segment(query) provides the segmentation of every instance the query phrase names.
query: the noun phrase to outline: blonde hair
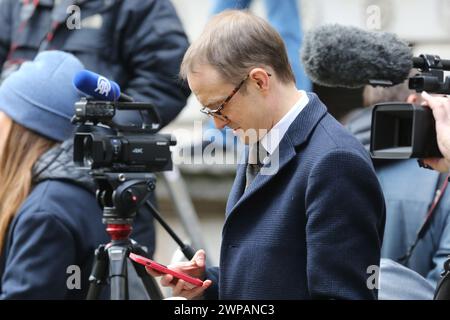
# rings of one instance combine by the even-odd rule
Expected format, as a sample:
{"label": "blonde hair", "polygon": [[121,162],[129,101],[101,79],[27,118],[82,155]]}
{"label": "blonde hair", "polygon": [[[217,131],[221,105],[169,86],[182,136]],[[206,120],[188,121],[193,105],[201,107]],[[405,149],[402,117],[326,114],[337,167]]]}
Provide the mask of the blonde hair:
{"label": "blonde hair", "polygon": [[211,21],[207,24],[201,36],[191,44],[184,56],[180,69],[180,76],[184,79],[197,68],[203,64],[208,64],[215,68],[222,76],[226,80],[232,83],[239,83],[252,68],[270,66],[279,79],[283,83],[295,82],[295,78],[289,62],[285,46],[281,37],[273,27],[263,19],[245,11],[237,10],[227,10],[213,17]]}
{"label": "blonde hair", "polygon": [[43,137],[40,135],[29,130],[13,121],[2,150],[0,150],[0,247],[0,254],[1,254],[5,243],[10,223],[29,194],[32,187],[32,170],[33,166],[40,156],[56,144],[56,142]]}

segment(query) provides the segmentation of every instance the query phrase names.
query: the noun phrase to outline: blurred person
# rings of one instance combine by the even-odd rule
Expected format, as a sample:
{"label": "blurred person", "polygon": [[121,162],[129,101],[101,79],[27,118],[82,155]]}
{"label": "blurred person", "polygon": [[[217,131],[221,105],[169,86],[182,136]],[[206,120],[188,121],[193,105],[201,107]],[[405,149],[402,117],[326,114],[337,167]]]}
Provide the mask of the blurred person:
{"label": "blurred person", "polygon": [[[382,258],[388,258],[400,263],[421,275],[434,287],[440,278],[444,263],[450,253],[450,225],[448,221],[450,213],[450,190],[447,190],[447,175],[420,168],[416,159],[398,160],[373,159],[376,172],[383,191],[386,203],[386,223],[381,254]],[[365,146],[369,152],[372,111],[372,106],[378,103],[391,102],[404,102],[419,105],[422,101],[420,94],[408,88],[408,80],[401,84],[391,87],[379,87],[365,86],[363,93],[364,108],[354,111],[343,120],[348,128]],[[429,221],[429,225],[425,227],[423,236],[419,239],[418,233],[425,221]],[[410,74],[416,74],[415,69]]]}
{"label": "blurred person", "polygon": [[[367,286],[367,267],[379,264],[384,220],[384,200],[369,157],[359,142],[346,131],[327,111],[316,95],[297,89],[284,44],[279,34],[263,19],[243,11],[227,11],[214,17],[207,25],[201,36],[190,46],[183,60],[181,73],[203,107],[201,111],[212,116],[217,127],[221,129],[227,126],[234,130],[243,143],[247,144],[245,163],[238,165],[236,178],[228,199],[222,240],[220,266],[205,268],[205,251],[199,250],[191,261],[170,265],[171,268],[205,280],[204,286],[191,289],[182,280],[176,281],[169,275],[162,276],[161,285],[173,287],[173,295],[189,298],[228,299],[376,299],[377,292]],[[149,273],[155,276],[160,274],[148,269]],[[252,140],[251,132],[257,132]]]}
{"label": "blurred person", "polygon": [[[87,1],[63,0],[2,0],[0,4],[0,62],[1,78],[5,79],[16,70],[25,61],[32,60],[38,52],[46,50],[61,50],[74,54],[84,65],[88,69],[117,82],[123,91],[137,101],[153,103],[162,119],[162,126],[166,125],[176,117],[185,105],[190,91],[178,78],[179,65],[188,45],[188,41],[175,9],[169,0],[116,0],[112,1],[94,0]],[[126,125],[152,121],[151,117],[145,113],[118,110],[114,119],[116,123]],[[153,220],[149,211],[143,208],[141,215],[147,215],[154,234]],[[148,249],[151,257],[155,248],[155,234]],[[151,201],[156,202],[155,196],[151,195]]]}
{"label": "blurred person", "polygon": [[[0,299],[85,299],[95,251],[98,245],[111,241],[102,222],[102,211],[96,200],[94,183],[87,171],[76,168],[73,163],[72,136],[74,128],[70,121],[74,113],[74,104],[80,97],[72,85],[73,76],[84,68],[80,61],[70,54],[58,51],[41,52],[34,61],[22,63],[20,69],[7,78],[0,86],[0,182],[0,287]],[[133,237],[143,245],[152,246],[152,230],[147,216],[138,214],[135,220]],[[68,286],[68,266],[79,267],[79,287],[71,290]],[[105,287],[103,298],[107,296],[108,291]]]}
{"label": "blurred person", "polygon": [[[46,50],[59,50],[72,53],[89,69],[117,82],[123,91],[137,101],[154,103],[165,125],[175,118],[185,105],[190,91],[177,78],[179,67],[182,57],[188,46],[188,40],[172,3],[168,0],[116,0],[112,1],[94,0],[87,1],[63,0],[2,0],[0,4],[0,67],[3,79],[14,71],[25,61],[32,60],[38,52]],[[141,122],[140,114],[118,111],[117,119],[122,123]]]}

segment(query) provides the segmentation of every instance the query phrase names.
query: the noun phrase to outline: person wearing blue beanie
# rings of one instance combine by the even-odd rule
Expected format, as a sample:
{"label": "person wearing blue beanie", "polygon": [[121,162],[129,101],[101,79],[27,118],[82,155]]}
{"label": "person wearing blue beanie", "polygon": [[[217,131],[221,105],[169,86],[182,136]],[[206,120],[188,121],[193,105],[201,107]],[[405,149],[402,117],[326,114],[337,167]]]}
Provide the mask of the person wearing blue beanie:
{"label": "person wearing blue beanie", "polygon": [[[70,120],[74,113],[74,103],[81,98],[71,82],[76,73],[84,68],[82,63],[72,55],[59,51],[46,51],[38,54],[33,61],[26,62],[0,85],[0,295],[0,299],[85,299],[89,285],[88,279],[91,271],[95,250],[100,244],[110,242],[102,221],[102,211],[95,198],[95,185],[88,173],[73,165],[73,144],[72,139],[74,128]],[[154,235],[150,215],[141,214],[136,217],[132,237],[143,245],[152,248]],[[107,298],[108,291],[104,290],[102,298]]]}
{"label": "person wearing blue beanie", "polygon": [[81,62],[71,54],[59,51],[47,51],[38,54],[34,61],[25,63],[21,66],[20,71],[14,73],[4,81],[0,87],[0,110],[7,114],[15,122],[39,134],[55,141],[63,141],[69,138],[74,130],[70,120],[74,113],[74,103],[81,97],[72,85],[72,77],[84,68]]}

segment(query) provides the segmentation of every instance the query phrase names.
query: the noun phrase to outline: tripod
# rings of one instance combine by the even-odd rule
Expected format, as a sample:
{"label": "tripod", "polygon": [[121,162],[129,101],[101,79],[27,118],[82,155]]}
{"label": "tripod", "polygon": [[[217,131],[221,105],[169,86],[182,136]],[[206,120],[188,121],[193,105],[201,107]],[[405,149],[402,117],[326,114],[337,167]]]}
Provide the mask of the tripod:
{"label": "tripod", "polygon": [[[112,239],[110,243],[101,245],[96,249],[93,267],[89,280],[90,284],[87,296],[88,300],[98,299],[103,286],[110,282],[110,300],[129,300],[127,265],[129,253],[147,256],[145,250],[136,242],[129,237],[132,231],[132,222],[138,208],[148,200],[150,194],[155,188],[155,179],[152,174],[138,173],[119,173],[98,171],[92,173],[98,188],[96,195],[97,200],[103,209],[103,222],[106,226],[106,230]],[[147,293],[151,300],[161,300],[163,296],[154,278],[150,276],[142,265],[132,262],[137,274],[142,282]]]}

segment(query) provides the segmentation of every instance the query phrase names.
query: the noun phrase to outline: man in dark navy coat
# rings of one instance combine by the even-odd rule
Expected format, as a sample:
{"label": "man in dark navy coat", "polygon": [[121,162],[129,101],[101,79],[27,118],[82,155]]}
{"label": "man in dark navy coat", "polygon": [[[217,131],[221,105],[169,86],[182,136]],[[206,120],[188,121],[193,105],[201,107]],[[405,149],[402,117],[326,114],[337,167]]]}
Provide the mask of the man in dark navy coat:
{"label": "man in dark navy coat", "polygon": [[238,167],[236,178],[227,204],[219,267],[205,267],[205,252],[201,249],[190,262],[175,264],[170,267],[206,280],[203,287],[191,288],[183,281],[166,275],[161,279],[162,286],[173,286],[173,294],[189,298],[236,299],[377,299],[377,293],[369,271],[379,264],[385,214],[384,199],[368,155],[361,144],[354,138],[332,117],[317,96],[297,89],[282,40],[275,30],[262,19],[246,12],[228,11],[217,16],[207,25],[203,34],[189,48],[182,63],[181,72],[203,107],[202,111],[212,116],[218,128],[230,126],[248,147],[245,159]]}

